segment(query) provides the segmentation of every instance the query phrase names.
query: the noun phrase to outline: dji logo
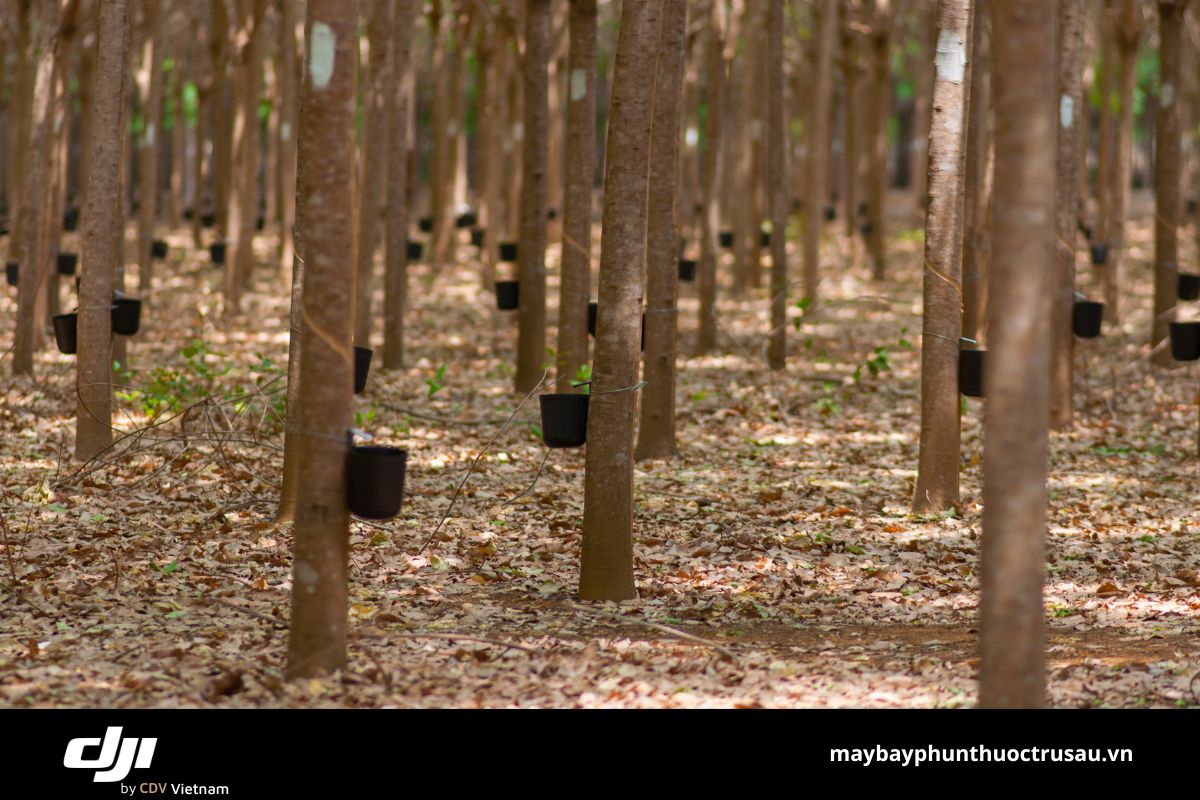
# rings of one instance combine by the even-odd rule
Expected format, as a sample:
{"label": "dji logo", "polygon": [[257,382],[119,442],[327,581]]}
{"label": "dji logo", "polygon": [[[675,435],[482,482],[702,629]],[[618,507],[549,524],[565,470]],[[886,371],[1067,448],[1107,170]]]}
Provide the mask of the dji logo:
{"label": "dji logo", "polygon": [[[65,767],[73,769],[98,769],[93,782],[115,782],[123,780],[132,768],[144,769],[150,767],[157,738],[121,738],[122,727],[108,727],[103,739],[91,738],[75,738],[68,743],[63,761]],[[85,748],[100,746],[99,757],[86,760],[82,755]]]}

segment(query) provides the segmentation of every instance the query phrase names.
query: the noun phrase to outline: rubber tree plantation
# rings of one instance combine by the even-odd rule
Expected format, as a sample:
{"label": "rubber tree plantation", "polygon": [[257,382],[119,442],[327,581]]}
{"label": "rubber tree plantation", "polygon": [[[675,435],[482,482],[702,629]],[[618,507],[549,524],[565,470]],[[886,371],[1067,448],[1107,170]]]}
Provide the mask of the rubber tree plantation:
{"label": "rubber tree plantation", "polygon": [[1200,516],[1195,501],[1200,450],[1200,150],[1200,4],[1175,0],[0,0],[0,433],[0,692],[12,706],[663,707],[1192,707],[1200,705]]}

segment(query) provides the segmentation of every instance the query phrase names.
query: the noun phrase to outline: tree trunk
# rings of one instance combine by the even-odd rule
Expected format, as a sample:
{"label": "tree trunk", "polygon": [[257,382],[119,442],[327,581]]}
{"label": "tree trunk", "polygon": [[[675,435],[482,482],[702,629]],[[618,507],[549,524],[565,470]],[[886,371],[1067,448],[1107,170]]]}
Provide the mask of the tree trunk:
{"label": "tree trunk", "polygon": [[927,198],[927,162],[934,74],[934,53],[937,34],[937,16],[934,4],[923,2],[918,23],[918,37],[913,108],[914,117],[913,138],[910,147],[910,166],[909,171],[912,181],[913,206],[922,218]]}
{"label": "tree trunk", "polygon": [[980,341],[983,324],[981,316],[986,247],[989,230],[988,210],[991,184],[989,168],[992,137],[990,131],[991,105],[989,54],[991,37],[986,31],[991,0],[974,0],[972,31],[972,61],[967,139],[966,143],[962,249],[963,323],[961,336]]}
{"label": "tree trunk", "polygon": [[302,348],[305,374],[316,378],[302,379],[298,396],[299,436],[298,500],[295,517],[292,606],[288,653],[288,675],[293,678],[316,676],[342,668],[346,659],[349,522],[345,486],[347,432],[352,423],[352,277],[344,262],[353,245],[351,173],[354,168],[355,54],[358,17],[358,0],[308,0],[308,41],[299,138],[299,156],[304,174],[304,272]]}
{"label": "tree trunk", "polygon": [[[1174,318],[1179,267],[1178,236],[1180,218],[1183,132],[1181,123],[1180,106],[1184,96],[1182,77],[1182,38],[1186,24],[1185,13],[1188,0],[1159,0],[1160,100],[1155,128],[1155,189],[1154,296],[1150,343],[1153,349],[1169,338],[1169,321]],[[1151,357],[1154,365],[1170,367],[1175,365],[1168,346],[1162,346]]]}
{"label": "tree trunk", "polygon": [[77,371],[76,382],[77,408],[75,458],[85,461],[95,458],[112,444],[112,385],[111,304],[116,251],[115,242],[120,230],[119,173],[125,128],[122,103],[130,25],[129,0],[112,0],[100,6],[91,134],[85,144],[89,151],[87,204],[83,211],[82,263],[79,298]]}
{"label": "tree trunk", "polygon": [[44,291],[50,262],[49,241],[50,225],[55,223],[49,208],[49,179],[52,166],[52,144],[53,100],[57,66],[57,39],[60,11],[58,0],[41,0],[38,4],[38,45],[33,77],[33,92],[28,123],[29,135],[28,159],[23,163],[24,189],[20,208],[19,273],[16,328],[13,341],[13,375],[32,375],[35,345],[39,337],[35,319],[37,297]]}
{"label": "tree trunk", "polygon": [[374,266],[380,225],[379,221],[390,154],[388,139],[388,115],[385,108],[385,92],[392,82],[387,56],[387,42],[394,34],[389,28],[391,0],[372,0],[367,26],[367,37],[370,44],[370,52],[363,89],[363,124],[362,155],[359,188],[355,316],[355,341],[359,346],[370,347]]}
{"label": "tree trunk", "polygon": [[163,63],[166,44],[167,19],[170,13],[170,2],[144,2],[147,32],[138,79],[139,92],[144,99],[142,135],[138,143],[139,190],[137,259],[139,267],[139,289],[144,295],[152,292],[153,264],[152,246],[158,215],[158,193],[163,111],[164,81]]}
{"label": "tree trunk", "polygon": [[959,254],[961,245],[964,180],[966,109],[970,78],[967,47],[970,37],[970,0],[939,0],[933,115],[930,130],[923,286],[923,317],[920,452],[913,510],[916,514],[940,513],[957,505],[959,499],[960,411],[957,375],[962,299]]}
{"label": "tree trunk", "polygon": [[995,176],[994,257],[989,273],[990,295],[995,306],[1005,310],[989,322],[990,351],[984,370],[988,395],[984,451],[984,507],[981,555],[980,641],[980,707],[1041,707],[1045,700],[1045,627],[1042,595],[1044,583],[1050,355],[1049,327],[1055,244],[1055,5],[1039,0],[1005,0],[994,5]]}
{"label": "tree trunk", "polygon": [[407,289],[408,182],[416,176],[408,176],[407,161],[409,123],[408,86],[410,53],[416,11],[413,0],[393,0],[395,6],[390,26],[391,85],[383,85],[387,95],[388,154],[384,334],[384,368],[399,369],[404,365],[405,355],[404,324]]}
{"label": "tree trunk", "polygon": [[527,0],[525,24],[525,47],[523,68],[524,96],[522,165],[523,171],[520,208],[519,265],[519,327],[515,389],[519,393],[531,392],[543,377],[546,352],[545,302],[546,288],[545,252],[546,248],[546,191],[548,152],[548,65],[550,24],[550,0]]}
{"label": "tree trunk", "polygon": [[590,293],[591,259],[592,194],[594,181],[596,116],[595,75],[597,32],[597,0],[571,0],[569,16],[568,96],[565,138],[565,175],[561,265],[556,374],[558,391],[569,391],[569,382],[588,361],[587,307]]}
{"label": "tree trunk", "polygon": [[804,260],[804,297],[811,302],[817,300],[820,275],[820,241],[827,190],[829,153],[827,145],[830,130],[832,93],[832,55],[837,16],[835,0],[825,0],[814,9],[817,17],[814,23],[814,45],[816,49],[813,100],[809,110],[807,169],[808,178],[805,203]]}
{"label": "tree trunk", "polygon": [[633,486],[632,456],[635,389],[638,373],[646,247],[649,141],[654,103],[656,56],[665,9],[661,0],[623,0],[611,98],[607,146],[596,340],[587,438],[584,516],[579,595],[582,600],[619,601],[636,597],[632,554]]}
{"label": "tree trunk", "polygon": [[1117,60],[1115,0],[1104,0],[1100,23],[1100,45],[1101,49],[1099,94],[1100,98],[1098,135],[1096,157],[1097,164],[1095,189],[1097,209],[1093,240],[1099,243],[1107,243],[1109,239],[1109,225],[1112,188],[1112,177],[1115,158],[1114,142],[1116,117],[1114,110],[1114,93],[1116,88]]}
{"label": "tree trunk", "polygon": [[857,236],[859,170],[861,145],[860,90],[861,66],[859,60],[859,50],[861,37],[858,5],[841,4],[841,19],[842,64],[844,91],[844,117],[845,121],[843,161],[843,192],[844,212],[843,219],[852,254],[852,262],[856,267],[859,262],[859,252]]}
{"label": "tree trunk", "polygon": [[772,264],[770,286],[771,325],[767,353],[768,366],[774,371],[786,368],[788,279],[787,254],[788,180],[784,102],[784,73],[783,37],[784,19],[783,0],[770,0],[767,7],[765,60],[767,73],[766,80],[767,101],[765,138],[766,152],[765,186],[771,225],[770,252]]}
{"label": "tree trunk", "polygon": [[296,4],[288,2],[281,3],[279,66],[280,75],[279,80],[281,97],[279,135],[279,164],[280,266],[293,263],[294,249],[293,229],[295,224],[296,184],[296,129],[298,121],[298,66],[296,34]]}
{"label": "tree trunk", "polygon": [[676,194],[679,156],[679,121],[686,42],[686,0],[666,0],[663,4],[657,64],[653,87],[653,107],[648,174],[649,178],[646,236],[646,286],[645,339],[643,377],[644,383],[635,459],[670,458],[676,454],[675,427],[676,336],[678,281],[678,226],[676,216]]}
{"label": "tree trunk", "polygon": [[867,212],[865,223],[869,226],[866,238],[872,265],[872,280],[881,281],[886,277],[885,201],[887,186],[887,165],[888,121],[891,102],[891,89],[890,74],[892,47],[892,31],[895,9],[889,0],[875,0],[870,42],[872,75],[869,113],[870,140],[868,153]]}
{"label": "tree trunk", "polygon": [[261,26],[266,0],[238,0],[238,38],[243,44],[233,60],[233,97],[234,109],[232,133],[233,159],[233,172],[228,204],[228,235],[231,257],[226,260],[224,311],[226,316],[238,313],[242,291],[248,283],[253,267],[253,246],[259,205],[257,175],[260,146],[260,132],[258,109],[262,83]]}
{"label": "tree trunk", "polygon": [[1120,320],[1119,298],[1122,266],[1126,239],[1125,228],[1126,212],[1130,190],[1131,165],[1133,148],[1134,96],[1136,84],[1136,65],[1142,25],[1135,0],[1123,0],[1120,20],[1117,26],[1117,47],[1119,54],[1119,109],[1114,139],[1115,157],[1110,188],[1109,218],[1106,224],[1108,243],[1107,264],[1103,267],[1105,318],[1114,324]]}
{"label": "tree trunk", "polygon": [[717,292],[718,235],[720,226],[720,192],[724,182],[723,129],[726,108],[725,9],[723,3],[710,3],[706,49],[706,100],[707,110],[702,161],[703,201],[701,248],[698,281],[699,310],[696,349],[697,354],[709,353],[716,348],[717,338],[716,296]]}
{"label": "tree trunk", "polygon": [[1051,369],[1051,426],[1061,429],[1069,427],[1072,420],[1073,343],[1072,312],[1075,285],[1075,245],[1078,225],[1079,173],[1081,166],[1079,127],[1086,121],[1082,84],[1084,49],[1083,35],[1086,11],[1084,0],[1062,0],[1059,5],[1059,27],[1057,92],[1059,107],[1057,137],[1056,224],[1057,238],[1051,319],[1053,355]]}

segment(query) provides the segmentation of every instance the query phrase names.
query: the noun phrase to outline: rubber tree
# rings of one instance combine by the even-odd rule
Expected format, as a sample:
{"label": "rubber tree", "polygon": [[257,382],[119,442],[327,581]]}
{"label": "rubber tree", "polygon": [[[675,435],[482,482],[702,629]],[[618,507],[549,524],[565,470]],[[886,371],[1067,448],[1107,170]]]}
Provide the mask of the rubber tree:
{"label": "rubber tree", "polygon": [[996,121],[993,238],[995,249],[988,278],[993,307],[1005,311],[989,320],[989,353],[984,366],[988,403],[984,426],[984,503],[981,557],[980,635],[980,707],[1041,707],[1045,701],[1045,628],[1043,602],[1045,554],[1050,355],[1049,321],[1055,257],[1055,165],[1058,112],[1055,60],[1055,5],[1041,0],[997,0],[993,5],[994,104]]}
{"label": "rubber tree", "polygon": [[699,354],[711,352],[717,345],[717,266],[719,258],[718,239],[720,224],[720,206],[721,190],[724,180],[724,143],[723,130],[727,92],[726,25],[726,11],[724,2],[709,2],[706,40],[705,71],[706,115],[702,159],[702,189],[701,246],[698,276],[698,324],[695,350]]}
{"label": "rubber tree", "polygon": [[1183,38],[1188,0],[1158,0],[1160,53],[1159,106],[1155,129],[1155,161],[1154,296],[1150,341],[1151,348],[1158,348],[1151,357],[1157,366],[1171,366],[1175,363],[1165,342],[1169,337],[1169,323],[1175,314],[1179,256],[1178,233],[1180,223],[1183,132],[1180,107],[1184,100],[1184,85],[1182,72]]}
{"label": "rubber tree", "polygon": [[771,261],[770,292],[770,331],[767,350],[768,367],[773,370],[782,370],[786,367],[787,347],[787,326],[788,276],[787,255],[788,179],[784,101],[784,65],[783,42],[784,15],[783,0],[768,0],[765,32],[766,106],[765,140],[766,152],[765,184],[768,213],[771,225],[770,252]]}
{"label": "rubber tree", "polygon": [[142,51],[142,61],[137,77],[138,91],[143,100],[142,113],[143,119],[141,136],[137,142],[139,199],[138,213],[137,258],[139,269],[138,286],[143,295],[152,290],[154,260],[152,249],[158,215],[159,166],[161,162],[161,150],[165,76],[163,68],[167,46],[167,23],[171,10],[171,0],[147,0],[143,5],[147,32]]}
{"label": "rubber tree", "polygon": [[19,273],[16,329],[13,342],[13,375],[33,374],[33,358],[38,332],[35,322],[36,300],[45,287],[50,258],[50,225],[57,222],[49,207],[51,174],[54,137],[52,133],[54,89],[58,66],[58,32],[61,9],[58,0],[41,0],[37,4],[37,47],[33,75],[33,91],[28,122],[29,140],[27,159],[23,165],[23,193],[20,210],[18,257]]}
{"label": "rubber tree", "polygon": [[921,420],[918,471],[912,508],[916,514],[939,513],[954,507],[959,501],[960,439],[960,402],[956,379],[962,319],[961,256],[966,117],[969,82],[970,0],[939,0],[934,93],[930,130],[924,260],[921,371]]}
{"label": "rubber tree", "polygon": [[390,0],[394,5],[390,26],[391,86],[385,86],[387,94],[388,149],[387,201],[383,363],[386,369],[399,369],[405,364],[404,322],[407,299],[407,238],[409,211],[407,200],[410,177],[407,170],[410,115],[408,95],[411,44],[416,17],[415,0]]}
{"label": "rubber tree", "polygon": [[868,227],[866,239],[868,253],[872,264],[872,280],[882,281],[887,273],[885,225],[885,204],[888,175],[887,165],[888,127],[892,95],[890,78],[893,38],[897,15],[904,7],[902,0],[872,0],[870,5],[868,47],[870,77],[867,113],[867,177],[866,196],[867,214],[864,222]]}
{"label": "rubber tree", "polygon": [[963,313],[962,336],[982,343],[985,337],[983,314],[986,297],[984,286],[990,229],[989,221],[992,177],[991,166],[992,141],[991,120],[990,34],[987,29],[991,0],[974,0],[971,49],[972,59],[966,144],[963,212],[962,261]]}
{"label": "rubber tree", "polygon": [[597,35],[597,0],[571,0],[568,21],[568,85],[566,113],[562,240],[556,372],[559,391],[569,391],[562,379],[571,380],[588,361],[587,307],[591,282],[592,196],[595,173],[596,104],[595,85]]}
{"label": "rubber tree", "polygon": [[836,0],[823,0],[814,7],[814,27],[815,66],[813,78],[814,87],[807,128],[807,179],[805,202],[803,281],[804,296],[811,301],[817,300],[820,275],[820,241],[828,177],[829,155],[827,145],[830,135],[832,108],[832,72],[837,16]]}
{"label": "rubber tree", "polygon": [[1051,397],[1051,426],[1066,429],[1072,422],[1073,345],[1072,312],[1075,285],[1075,263],[1078,220],[1079,174],[1082,162],[1078,129],[1085,122],[1083,99],[1084,26],[1087,9],[1084,0],[1061,0],[1059,4],[1057,90],[1059,109],[1057,132],[1056,231],[1057,236],[1051,320],[1052,338]]}
{"label": "rubber tree", "polygon": [[125,129],[123,96],[131,15],[129,0],[114,0],[101,4],[98,19],[95,76],[90,134],[83,144],[89,151],[81,250],[83,268],[80,277],[76,387],[77,406],[75,456],[82,461],[95,458],[112,444],[112,381],[111,302],[116,253],[116,238],[120,235],[121,219],[118,196],[120,159]]}
{"label": "rubber tree", "polygon": [[596,340],[587,436],[584,513],[579,595],[582,600],[618,601],[635,597],[632,544],[633,500],[633,432],[640,345],[646,245],[649,143],[654,103],[654,88],[662,22],[668,15],[667,7],[684,0],[624,0],[622,5],[607,136]]}
{"label": "rubber tree", "polygon": [[288,649],[288,676],[295,678],[324,674],[344,666],[346,656],[349,518],[345,496],[345,470],[348,431],[352,423],[353,356],[352,349],[352,274],[345,260],[353,245],[351,176],[354,165],[355,84],[358,13],[358,0],[308,0],[305,64],[298,147],[302,177],[304,282],[302,297],[304,323],[301,334],[304,365],[298,396],[298,428],[291,432],[298,437],[298,498],[295,508],[292,605]]}
{"label": "rubber tree", "polygon": [[[279,112],[281,119],[278,128],[279,144],[278,173],[277,177],[279,202],[277,209],[280,228],[280,266],[290,265],[293,260],[296,186],[296,129],[298,117],[298,89],[299,75],[296,28],[296,3],[280,2],[278,63],[280,98]],[[196,159],[201,160],[199,146]]]}
{"label": "rubber tree", "polygon": [[1109,188],[1109,214],[1105,225],[1108,245],[1107,261],[1102,270],[1106,319],[1114,323],[1120,320],[1120,295],[1121,273],[1126,242],[1126,216],[1130,190],[1133,144],[1132,138],[1134,117],[1137,57],[1140,44],[1146,27],[1136,0],[1121,0],[1115,33],[1118,58],[1117,86],[1119,107],[1114,132],[1114,167]]}
{"label": "rubber tree", "polygon": [[233,116],[231,122],[231,174],[229,182],[227,227],[230,255],[225,264],[224,315],[237,314],[243,289],[248,285],[253,266],[253,248],[259,204],[257,179],[261,138],[258,114],[262,82],[262,22],[268,0],[237,0],[237,44],[231,58],[233,70],[232,77]]}
{"label": "rubber tree", "polygon": [[548,141],[548,68],[550,29],[550,0],[528,0],[525,13],[525,47],[523,63],[524,110],[519,236],[519,297],[517,361],[514,389],[521,394],[531,392],[542,379],[546,357],[546,270],[545,266]]}

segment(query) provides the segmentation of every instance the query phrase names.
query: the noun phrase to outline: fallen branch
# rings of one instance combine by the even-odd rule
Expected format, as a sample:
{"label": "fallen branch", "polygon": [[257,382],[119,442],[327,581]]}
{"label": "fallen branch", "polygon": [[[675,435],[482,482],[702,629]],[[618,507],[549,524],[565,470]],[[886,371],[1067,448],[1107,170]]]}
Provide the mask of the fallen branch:
{"label": "fallen branch", "polygon": [[567,603],[571,607],[581,611],[600,613],[622,622],[632,622],[640,624],[678,638],[710,648],[723,658],[732,662],[736,662],[736,656],[732,651],[716,643],[698,636],[667,625],[635,617],[628,617],[598,608],[592,608],[575,603]]}

